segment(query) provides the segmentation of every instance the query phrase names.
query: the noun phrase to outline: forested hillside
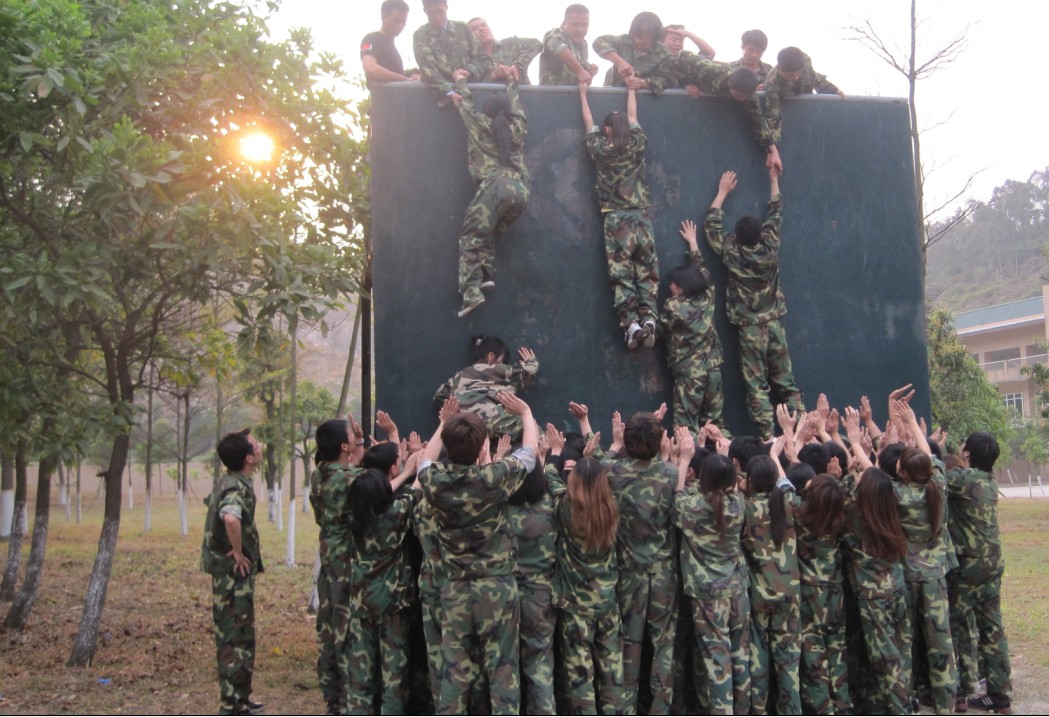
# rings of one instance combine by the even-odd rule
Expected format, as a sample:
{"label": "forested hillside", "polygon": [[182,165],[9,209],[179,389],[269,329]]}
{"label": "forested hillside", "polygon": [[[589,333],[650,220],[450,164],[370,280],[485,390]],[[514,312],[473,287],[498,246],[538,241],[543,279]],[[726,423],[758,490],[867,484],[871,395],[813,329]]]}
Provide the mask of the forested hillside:
{"label": "forested hillside", "polygon": [[930,304],[943,307],[954,313],[1031,297],[1040,293],[1042,284],[1049,281],[1049,262],[1042,251],[1049,243],[1049,169],[1034,173],[1026,182],[1010,180],[995,190],[990,200],[979,204],[974,211],[928,250],[926,298]]}

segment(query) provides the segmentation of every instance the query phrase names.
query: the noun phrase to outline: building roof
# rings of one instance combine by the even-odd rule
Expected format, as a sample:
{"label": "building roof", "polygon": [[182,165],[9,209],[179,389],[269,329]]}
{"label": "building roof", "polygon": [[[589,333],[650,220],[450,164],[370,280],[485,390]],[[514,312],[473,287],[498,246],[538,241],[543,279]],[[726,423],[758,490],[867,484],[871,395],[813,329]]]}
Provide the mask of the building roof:
{"label": "building roof", "polygon": [[1045,311],[1042,294],[1028,299],[958,313],[955,317],[955,327],[958,332],[977,327],[990,325],[1014,323],[1022,319],[1043,318]]}

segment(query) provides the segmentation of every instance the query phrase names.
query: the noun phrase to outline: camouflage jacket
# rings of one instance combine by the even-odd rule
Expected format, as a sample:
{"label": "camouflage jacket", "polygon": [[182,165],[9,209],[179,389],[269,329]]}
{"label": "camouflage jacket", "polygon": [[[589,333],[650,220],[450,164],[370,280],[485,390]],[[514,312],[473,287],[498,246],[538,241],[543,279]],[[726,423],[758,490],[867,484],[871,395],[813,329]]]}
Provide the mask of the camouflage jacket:
{"label": "camouflage jacket", "polygon": [[531,84],[527,73],[530,65],[534,58],[543,50],[543,43],[536,38],[524,38],[516,36],[502,39],[494,44],[491,59],[493,66],[486,75],[484,81],[489,82],[497,82],[492,76],[499,65],[514,66],[518,68],[520,79],[518,84],[525,85]]}
{"label": "camouflage jacket", "polygon": [[430,464],[418,475],[426,498],[432,506],[439,529],[440,547],[448,580],[474,579],[514,574],[513,543],[506,517],[507,500],[521,485],[535,461],[531,449],[523,448],[504,459],[484,466],[454,464],[446,461]]}
{"label": "camouflage jacket", "polygon": [[780,227],[782,216],[782,196],[777,195],[769,202],[759,241],[753,246],[745,246],[733,235],[727,233],[724,228],[724,211],[718,207],[709,209],[705,219],[704,232],[709,245],[722,259],[727,270],[726,311],[730,323],[737,325],[756,325],[769,322],[786,314],[786,304],[780,287],[779,268]]}
{"label": "camouflage jacket", "polygon": [[[603,57],[608,52],[615,51],[633,67],[636,76],[649,81],[649,90],[657,96],[665,89],[674,86],[674,77],[671,67],[672,59],[669,51],[660,42],[655,42],[651,49],[643,52],[637,51],[631,38],[627,33],[623,35],[604,35],[594,40],[592,45],[596,54]],[[606,73],[604,85],[612,87],[625,87],[625,82],[614,64]]]}
{"label": "camouflage jacket", "polygon": [[[674,61],[672,66],[676,82],[683,87],[690,84],[697,86],[703,95],[722,97],[732,97],[729,85],[729,77],[736,68],[730,65],[713,61],[691,52],[682,51]],[[752,93],[743,103],[750,119],[752,134],[759,145],[767,150],[774,143],[765,115],[762,110],[756,93]]]}
{"label": "camouflage jacket", "polygon": [[957,468],[949,471],[945,474],[949,509],[948,527],[958,558],[1001,560],[1001,540],[997,514],[998,484],[993,474],[970,468]]}
{"label": "camouflage jacket", "polygon": [[[764,62],[760,62],[760,69],[754,73],[758,80],[759,84],[765,84],[768,75],[773,69],[772,65]],[[733,62],[727,64],[733,71],[744,66],[741,58]]]}
{"label": "camouflage jacket", "polygon": [[889,561],[877,558],[866,552],[863,545],[861,519],[853,498],[846,504],[846,525],[841,537],[841,544],[844,549],[850,583],[857,597],[861,599],[889,598],[905,590],[903,570],[903,561]]}
{"label": "camouflage jacket", "polygon": [[790,83],[780,75],[775,68],[769,72],[765,80],[766,118],[773,142],[778,145],[781,139],[782,99],[800,95],[823,94],[836,94],[839,90],[833,83],[829,82],[825,76],[814,71],[809,57],[805,55],[801,75],[796,83]]}
{"label": "camouflage jacket", "polygon": [[842,577],[838,535],[827,535],[817,536],[810,533],[798,518],[803,499],[796,491],[791,490],[786,492],[793,512],[797,544],[797,551],[801,584],[813,586],[826,586],[841,583]]}
{"label": "camouflage jacket", "polygon": [[458,81],[455,88],[464,97],[458,109],[468,132],[468,166],[472,178],[477,185],[487,177],[497,176],[508,177],[527,183],[530,176],[524,160],[524,147],[527,131],[527,120],[516,84],[508,83],[506,94],[512,109],[510,124],[510,166],[504,166],[500,160],[499,148],[493,133],[492,119],[475,107],[465,81]]}
{"label": "camouflage jacket", "polygon": [[948,559],[946,542],[949,538],[948,527],[946,485],[942,474],[935,470],[932,479],[939,487],[943,498],[941,514],[937,523],[938,531],[934,537],[926,505],[926,485],[893,481],[893,488],[899,507],[899,515],[908,544],[908,554],[904,564],[904,576],[906,581],[925,581],[944,577],[948,569]]}
{"label": "camouflage jacket", "polygon": [[782,545],[777,548],[772,536],[769,494],[756,494],[745,499],[744,524],[741,541],[749,571],[752,602],[753,609],[797,599],[800,592],[800,570],[797,552],[797,542],[793,519],[793,511],[789,501],[785,502],[787,530]]}
{"label": "camouflage jacket", "polygon": [[517,365],[476,363],[459,372],[437,390],[434,397],[435,406],[439,409],[447,398],[454,396],[459,400],[461,410],[477,414],[485,423],[491,436],[507,434],[516,439],[523,427],[519,418],[506,412],[502,405],[496,400],[496,395],[502,391],[520,392],[531,384],[540,367],[536,359],[522,360]]}
{"label": "camouflage jacket", "polygon": [[688,297],[683,294],[667,298],[662,313],[662,323],[667,336],[666,346],[668,366],[673,374],[683,373],[691,366],[698,365],[707,370],[719,367],[724,360],[714,321],[715,303],[714,286],[700,252],[688,252],[687,256],[689,263],[700,271],[708,282],[707,290],[700,296]]}
{"label": "camouflage jacket", "polygon": [[201,552],[200,569],[214,575],[229,575],[233,568],[233,559],[227,556],[232,549],[222,512],[224,508],[230,508],[235,515],[240,514],[242,553],[252,564],[252,573],[260,573],[264,571],[260,550],[259,534],[255,521],[256,500],[250,476],[230,472],[221,477],[215,485],[212,492],[204,501],[208,509]]}
{"label": "camouflage jacket", "polygon": [[539,75],[541,85],[567,85],[574,86],[578,85],[578,78],[571,68],[560,59],[559,54],[565,49],[569,49],[574,57],[584,68],[589,69],[589,49],[586,41],[575,45],[562,28],[558,27],[551,30],[545,34],[542,42],[543,48],[540,56]]}
{"label": "camouflage jacket", "polygon": [[320,529],[319,547],[322,564],[334,577],[348,577],[352,538],[350,524],[349,488],[361,472],[360,468],[343,466],[337,463],[322,462],[313,471],[310,480],[309,500],[313,511],[315,520]]}
{"label": "camouflage jacket", "polygon": [[740,542],[744,518],[744,497],[734,489],[723,494],[722,510],[725,518],[725,533],[717,533],[713,507],[704,494],[693,488],[675,495],[672,516],[673,524],[681,529],[684,540],[680,548],[680,562],[685,594],[697,599],[708,600],[734,596],[747,591],[749,580]]}
{"label": "camouflage jacket", "polygon": [[661,568],[664,562],[674,558],[674,535],[671,524],[671,515],[677,478],[677,470],[657,457],[651,460],[643,460],[626,457],[603,461],[612,493],[617,502],[619,513],[619,526],[616,539],[617,564],[620,571],[650,572]]}
{"label": "camouflage jacket", "polygon": [[412,514],[417,492],[405,483],[394,495],[392,503],[383,514],[378,517],[377,533],[365,535],[361,541],[354,540],[351,560],[350,585],[350,604],[353,610],[363,610],[377,617],[411,606],[416,600],[417,589],[408,555],[403,543],[411,528]]}
{"label": "camouflage jacket", "polygon": [[571,504],[567,494],[567,486],[557,470],[547,473],[549,494],[553,499],[558,531],[556,568],[552,598],[552,605],[583,617],[591,617],[618,610],[615,588],[618,580],[615,549],[611,547],[603,552],[589,550],[573,526]]}
{"label": "camouflage jacket", "polygon": [[441,589],[445,582],[445,569],[440,547],[439,530],[432,507],[423,495],[416,500],[413,516],[413,527],[422,549],[422,558],[419,576],[419,589],[424,598],[439,600]]}
{"label": "camouflage jacket", "polygon": [[481,81],[493,68],[492,60],[482,51],[472,32],[465,23],[449,20],[445,28],[436,29],[427,23],[418,29],[413,36],[414,53],[424,81],[434,91],[439,104],[443,104],[447,95],[454,90],[453,72],[458,69],[466,69],[470,74],[470,81]]}
{"label": "camouflage jacket", "polygon": [[623,210],[643,210],[649,207],[648,189],[645,179],[645,166],[644,157],[647,139],[639,124],[633,122],[628,144],[623,150],[616,150],[605,138],[598,126],[592,127],[585,136],[586,148],[595,165],[596,171],[595,187],[598,201],[602,211]]}
{"label": "camouflage jacket", "polygon": [[[516,574],[519,586],[524,585],[551,588],[553,581],[556,561],[557,541],[557,534],[553,500],[547,493],[542,499],[529,504],[509,505],[507,509],[510,530],[514,540],[517,570]],[[556,467],[548,464],[545,469],[548,481],[552,470],[556,474]]]}

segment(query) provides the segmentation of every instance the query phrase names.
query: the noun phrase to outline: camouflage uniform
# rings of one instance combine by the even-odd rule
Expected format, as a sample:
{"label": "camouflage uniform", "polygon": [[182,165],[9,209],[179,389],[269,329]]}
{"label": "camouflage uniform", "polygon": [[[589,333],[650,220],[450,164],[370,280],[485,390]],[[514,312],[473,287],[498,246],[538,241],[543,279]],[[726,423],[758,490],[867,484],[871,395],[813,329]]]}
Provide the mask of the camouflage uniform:
{"label": "camouflage uniform", "polygon": [[829,82],[825,76],[814,71],[809,57],[805,54],[803,67],[798,82],[793,84],[787,82],[779,73],[777,67],[770,71],[765,80],[765,114],[773,143],[778,145],[781,139],[782,99],[800,95],[823,94],[835,94],[840,91],[833,83]]}
{"label": "camouflage uniform", "polygon": [[777,194],[769,203],[759,242],[752,246],[746,246],[724,229],[724,211],[719,208],[709,208],[704,225],[705,236],[713,250],[722,258],[728,272],[726,307],[729,322],[738,327],[741,369],[748,393],[748,415],[761,430],[764,437],[773,434],[773,411],[769,396],[773,391],[793,410],[804,410],[800,390],[795,383],[786,341],[786,333],[781,320],[787,311],[779,280],[780,225],[782,217],[782,196]]}
{"label": "camouflage uniform", "polygon": [[848,575],[859,604],[863,640],[865,645],[868,668],[864,674],[867,684],[864,691],[868,704],[856,704],[857,711],[873,714],[909,714],[911,710],[909,680],[904,671],[904,651],[910,648],[909,637],[911,633],[906,602],[906,588],[904,580],[902,561],[890,562],[875,558],[864,551],[858,509],[852,503],[847,510],[847,523],[842,542],[848,553]]}
{"label": "camouflage uniform", "polygon": [[715,300],[713,284],[699,252],[687,252],[688,262],[703,274],[709,286],[701,296],[689,297],[683,294],[669,297],[664,304],[662,322],[666,336],[667,364],[674,378],[673,419],[675,426],[686,426],[695,432],[709,420],[722,427],[724,400],[721,379],[722,352],[714,322]]}
{"label": "camouflage uniform", "polygon": [[[259,536],[254,520],[256,501],[250,477],[239,473],[226,473],[217,483],[205,502],[208,508],[202,545],[200,567],[212,576],[213,613],[220,695],[220,714],[240,713],[251,695],[255,653],[254,588],[256,575],[264,570],[260,552]],[[226,513],[237,517],[241,525],[242,553],[252,564],[249,574],[245,577],[235,573],[233,559],[227,556],[232,549],[223,517]]]}
{"label": "camouflage uniform", "polygon": [[319,604],[316,621],[319,645],[317,667],[319,685],[326,703],[331,709],[338,710],[345,700],[348,664],[344,651],[349,615],[349,582],[352,539],[350,532],[349,488],[360,473],[360,469],[322,461],[311,474],[309,499],[315,519],[320,529],[319,542],[321,569],[317,582]]}
{"label": "camouflage uniform", "polygon": [[488,428],[490,437],[497,437],[503,434],[510,435],[513,440],[519,439],[522,429],[520,418],[506,412],[496,398],[496,394],[503,391],[520,392],[531,384],[539,368],[538,360],[532,358],[520,361],[517,365],[476,363],[459,372],[437,390],[434,397],[435,404],[439,409],[449,397],[455,396],[460,401],[460,410],[476,414],[483,420]]}
{"label": "camouflage uniform", "polygon": [[[507,508],[510,530],[515,539],[517,571],[516,575],[521,607],[520,649],[521,671],[524,676],[527,714],[532,715],[554,714],[556,710],[554,698],[554,665],[553,642],[556,625],[556,614],[552,605],[551,596],[556,560],[557,536],[552,499],[547,494],[542,499],[529,504],[511,505]],[[557,469],[550,465],[547,471]]]}
{"label": "camouflage uniform", "polygon": [[[769,63],[759,62],[760,67],[759,70],[754,73],[758,79],[759,85],[765,83],[768,75],[772,70],[774,68]],[[742,58],[738,59],[738,60],[728,63],[728,67],[733,71],[742,67],[746,67],[743,64]]]}
{"label": "camouflage uniform", "polygon": [[619,318],[620,328],[625,329],[635,320],[642,323],[649,319],[656,320],[659,277],[654,232],[648,213],[648,190],[644,175],[645,171],[644,156],[647,139],[639,124],[632,123],[629,144],[622,150],[615,150],[596,125],[588,131],[585,138],[586,147],[596,167],[596,193],[604,218],[604,235],[609,277],[613,287],[613,302]]}
{"label": "camouflage uniform", "polygon": [[460,243],[459,288],[466,304],[482,298],[481,282],[494,277],[494,254],[492,240],[523,214],[529,199],[529,173],[524,160],[524,144],[527,131],[527,122],[516,83],[507,84],[507,98],[511,105],[509,167],[501,164],[499,149],[493,133],[492,119],[476,108],[465,81],[458,81],[455,88],[463,97],[458,109],[468,132],[468,166],[477,190],[465,214]]}
{"label": "camouflage uniform", "polygon": [[657,457],[651,460],[625,458],[604,462],[610,487],[618,505],[619,525],[616,540],[618,576],[616,591],[622,624],[625,710],[631,714],[636,713],[644,637],[647,631],[652,647],[650,686],[652,699],[650,714],[668,714],[673,698],[674,639],[677,617],[678,575],[675,564],[674,532],[670,521],[677,470]]}
{"label": "camouflage uniform", "polygon": [[[680,86],[695,85],[703,95],[721,97],[732,97],[729,85],[729,77],[736,68],[732,66],[710,60],[691,52],[683,51],[674,60],[672,66],[675,79]],[[762,110],[756,93],[752,93],[744,102],[750,121],[753,135],[758,144],[767,152],[774,143],[764,114]]]}
{"label": "camouflage uniform", "polygon": [[672,514],[673,523],[681,529],[684,540],[680,548],[682,577],[686,594],[692,598],[694,634],[706,667],[710,715],[749,714],[751,705],[749,665],[750,637],[750,603],[747,593],[749,580],[740,542],[744,518],[744,498],[734,489],[724,494],[722,508],[725,519],[725,534],[717,533],[713,506],[694,486],[676,494]]}
{"label": "camouflage uniform", "polygon": [[524,85],[531,84],[527,73],[530,65],[534,59],[543,49],[543,43],[534,38],[510,37],[494,43],[491,58],[494,67],[487,74],[484,81],[489,82],[498,81],[491,77],[499,65],[516,66],[519,72],[519,84]]}
{"label": "camouflage uniform", "polygon": [[438,711],[443,714],[464,714],[476,668],[471,648],[475,644],[483,656],[483,671],[491,687],[491,706],[493,714],[518,714],[520,701],[519,680],[519,639],[520,607],[512,557],[513,546],[506,519],[506,501],[520,486],[534,464],[535,456],[530,448],[521,448],[503,460],[483,466],[454,464],[447,462],[423,465],[419,479],[426,497],[432,506],[439,529],[439,540],[447,577],[440,596],[443,611],[442,644],[444,671]]}
{"label": "camouflage uniform", "polygon": [[927,654],[929,684],[935,709],[938,714],[950,714],[954,711],[958,676],[950,627],[949,603],[946,584],[947,554],[945,539],[948,534],[945,481],[942,474],[936,470],[931,479],[939,488],[945,500],[934,535],[926,507],[927,486],[913,483],[894,483],[894,489],[899,505],[900,519],[908,541],[908,553],[904,566],[904,574],[907,590],[907,603],[910,625],[915,632],[920,630],[924,637],[925,650],[919,653],[916,648],[904,652],[904,673],[912,677],[915,662],[922,664]]}
{"label": "camouflage uniform", "polygon": [[347,714],[373,714],[372,699],[375,689],[374,674],[381,665],[382,693],[381,714],[404,715],[407,693],[409,608],[415,604],[417,591],[404,541],[410,530],[416,491],[404,484],[394,496],[392,504],[378,519],[376,532],[354,541],[350,577],[350,614],[346,650],[348,662]]}
{"label": "camouflage uniform", "polygon": [[752,616],[751,624],[750,667],[752,705],[751,714],[766,714],[771,676],[774,669],[778,693],[775,713],[781,715],[800,715],[799,668],[801,655],[800,632],[800,572],[791,503],[785,502],[787,533],[778,549],[772,537],[771,513],[768,494],[756,494],[746,499],[742,545],[749,569]]}
{"label": "camouflage uniform", "polygon": [[[611,548],[602,553],[589,551],[573,527],[571,504],[567,497],[567,485],[556,471],[547,471],[548,491],[554,501],[558,526],[557,559],[552,601],[560,611],[560,639],[571,714],[598,714],[619,714],[623,700],[623,663],[620,613],[616,601],[617,568],[615,551]],[[595,670],[600,684],[600,695],[594,695]]]}
{"label": "camouflage uniform", "polygon": [[[963,648],[976,637],[966,628],[974,622],[978,636],[979,657],[984,667],[987,691],[1008,696],[1011,691],[1011,669],[1008,644],[1001,613],[1001,581],[1005,566],[1001,548],[1001,541],[997,514],[998,486],[994,475],[977,469],[954,469],[946,473],[949,512],[948,525],[960,565],[949,576],[952,600],[951,629],[959,628]],[[975,689],[976,667],[969,658],[962,661],[963,671],[962,688]]]}
{"label": "camouflage uniform", "polygon": [[582,67],[589,70],[590,64],[588,56],[589,49],[585,40],[576,45],[563,29],[559,27],[553,29],[546,33],[543,39],[543,48],[540,57],[539,72],[541,85],[564,85],[577,86],[579,82],[577,75],[557,56],[565,49],[569,49],[574,57]]}
{"label": "camouflage uniform", "polygon": [[481,49],[473,33],[465,23],[449,20],[444,28],[436,29],[427,23],[418,29],[413,36],[414,55],[419,66],[423,80],[433,91],[440,107],[449,103],[448,95],[455,90],[452,73],[457,69],[466,69],[473,81],[481,81],[493,68],[492,60]]}
{"label": "camouflage uniform", "polygon": [[435,709],[439,705],[443,667],[441,627],[443,622],[440,597],[445,578],[443,562],[441,555],[438,534],[439,530],[430,502],[421,496],[416,502],[413,517],[413,527],[422,548],[422,560],[418,583],[420,600],[422,608],[423,627],[431,691]]}
{"label": "camouflage uniform", "polygon": [[[672,57],[666,47],[656,40],[650,49],[643,52],[636,50],[632,38],[627,34],[622,35],[604,35],[594,40],[592,44],[595,53],[602,57],[610,51],[615,51],[634,68],[635,76],[649,81],[649,90],[655,95],[661,94],[664,89],[674,86],[674,77],[671,69]],[[608,87],[625,87],[625,82],[614,64],[606,73],[604,85]]]}
{"label": "camouflage uniform", "polygon": [[[800,618],[801,640],[800,694],[803,713],[824,715],[843,714],[851,709],[846,660],[845,623],[842,575],[837,539],[832,536],[814,536],[796,522],[798,555],[800,571]],[[795,497],[793,504],[795,516],[799,503]]]}

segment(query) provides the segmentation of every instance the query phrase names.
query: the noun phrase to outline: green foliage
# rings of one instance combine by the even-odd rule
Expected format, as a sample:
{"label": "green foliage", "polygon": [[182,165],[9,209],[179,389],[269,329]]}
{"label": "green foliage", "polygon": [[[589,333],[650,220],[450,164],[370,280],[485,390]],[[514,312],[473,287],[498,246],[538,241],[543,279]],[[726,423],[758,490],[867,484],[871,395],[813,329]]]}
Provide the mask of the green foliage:
{"label": "green foliage", "polygon": [[956,440],[976,430],[990,431],[1004,446],[1011,433],[1007,411],[996,388],[987,381],[986,376],[958,338],[949,311],[935,310],[929,317],[927,330],[931,397],[933,422],[949,432]]}

